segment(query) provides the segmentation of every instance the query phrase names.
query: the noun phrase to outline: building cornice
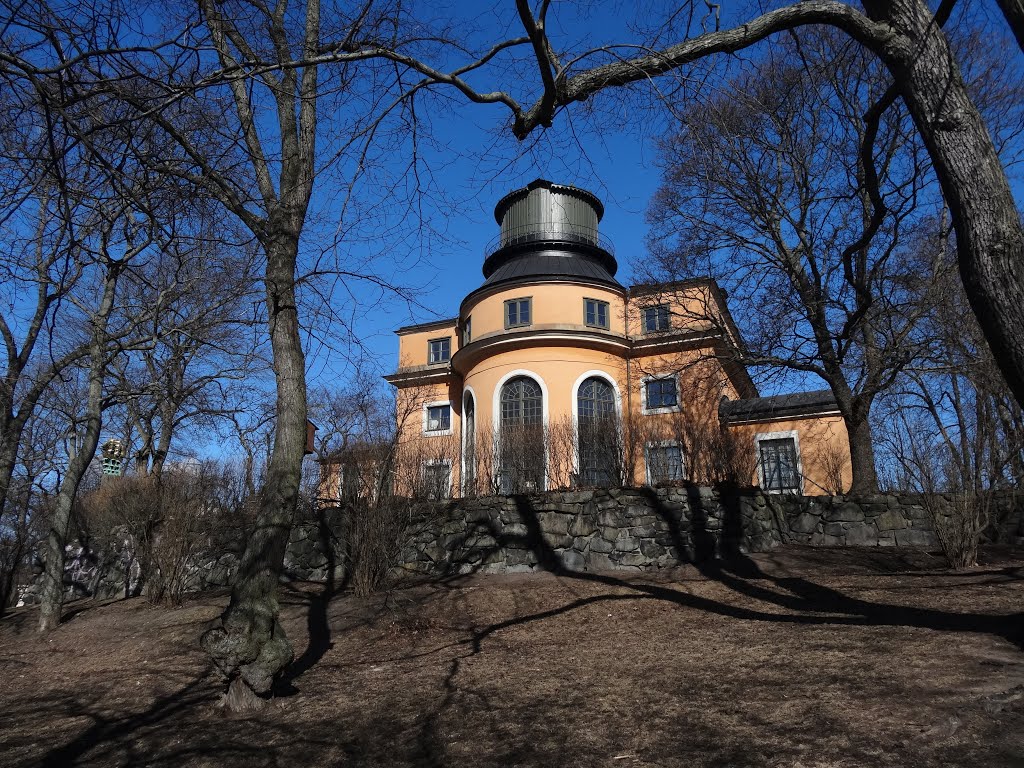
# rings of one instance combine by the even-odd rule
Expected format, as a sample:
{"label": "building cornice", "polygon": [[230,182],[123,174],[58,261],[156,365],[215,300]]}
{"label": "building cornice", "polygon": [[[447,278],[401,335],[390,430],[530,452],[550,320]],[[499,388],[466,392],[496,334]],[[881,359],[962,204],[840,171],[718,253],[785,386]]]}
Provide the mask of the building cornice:
{"label": "building cornice", "polygon": [[750,417],[739,419],[722,418],[721,420],[724,425],[729,427],[804,419],[808,418],[841,417],[841,412],[836,409],[831,410],[814,410],[796,411],[789,413],[781,412],[759,417]]}
{"label": "building cornice", "polygon": [[411,333],[422,332],[433,330],[439,330],[451,327],[458,326],[459,317],[433,321],[405,326],[399,328],[395,331],[396,335],[403,335]]}
{"label": "building cornice", "polygon": [[445,383],[454,378],[454,373],[449,364],[444,366],[418,366],[414,368],[400,370],[388,375],[383,376],[384,380],[397,387],[413,386],[426,384]]}

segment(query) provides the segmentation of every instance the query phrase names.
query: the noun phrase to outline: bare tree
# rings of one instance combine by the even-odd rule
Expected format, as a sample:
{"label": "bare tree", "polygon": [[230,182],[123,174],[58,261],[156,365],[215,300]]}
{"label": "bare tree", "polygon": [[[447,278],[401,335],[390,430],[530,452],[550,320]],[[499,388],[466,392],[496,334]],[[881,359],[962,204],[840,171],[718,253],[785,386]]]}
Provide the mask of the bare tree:
{"label": "bare tree", "polygon": [[114,362],[112,395],[124,404],[136,474],[160,476],[176,436],[194,426],[204,426],[212,431],[216,420],[226,418],[233,409],[230,400],[238,383],[256,375],[261,365],[253,346],[247,305],[251,299],[254,280],[252,259],[243,249],[211,248],[212,239],[201,233],[190,238],[180,237],[141,271],[127,276],[125,289],[134,304],[145,306],[160,300],[163,310],[150,316],[145,332],[152,343],[122,355]]}
{"label": "bare tree", "polygon": [[916,332],[929,303],[930,264],[905,245],[926,210],[927,160],[902,109],[888,108],[888,80],[880,66],[859,46],[827,29],[786,41],[697,112],[682,117],[682,128],[663,143],[664,184],[651,206],[654,277],[664,279],[709,275],[715,277],[739,309],[745,344],[730,352],[742,364],[817,374],[830,386],[848,429],[854,493],[874,493],[877,485],[870,417],[871,404],[914,356],[920,342]]}

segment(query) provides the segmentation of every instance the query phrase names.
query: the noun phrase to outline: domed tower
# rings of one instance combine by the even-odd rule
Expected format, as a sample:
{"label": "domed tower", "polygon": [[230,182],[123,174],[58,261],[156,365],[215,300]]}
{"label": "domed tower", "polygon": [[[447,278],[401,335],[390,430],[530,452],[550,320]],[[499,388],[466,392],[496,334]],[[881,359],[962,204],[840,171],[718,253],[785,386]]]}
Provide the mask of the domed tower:
{"label": "domed tower", "polygon": [[487,245],[483,270],[487,285],[533,276],[557,276],[592,280],[618,286],[614,276],[618,268],[611,244],[599,234],[598,225],[604,213],[604,207],[598,198],[586,190],[538,179],[525,187],[511,192],[497,202],[494,213],[501,232]]}

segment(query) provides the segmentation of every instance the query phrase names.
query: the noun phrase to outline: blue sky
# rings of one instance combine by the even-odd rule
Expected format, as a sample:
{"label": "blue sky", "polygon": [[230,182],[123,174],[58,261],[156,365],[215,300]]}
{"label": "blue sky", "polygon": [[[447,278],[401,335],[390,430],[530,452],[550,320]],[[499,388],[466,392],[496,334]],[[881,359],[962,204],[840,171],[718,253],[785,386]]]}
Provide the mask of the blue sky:
{"label": "blue sky", "polygon": [[[352,319],[353,332],[364,342],[362,352],[382,373],[395,370],[398,342],[393,330],[403,325],[455,315],[462,298],[482,282],[483,247],[498,233],[492,207],[504,194],[539,177],[586,188],[602,198],[606,211],[600,230],[614,243],[619,266],[618,278],[624,285],[632,282],[631,263],[645,256],[646,207],[660,180],[654,143],[668,123],[667,111],[618,102],[621,92],[570,107],[556,118],[555,125],[520,145],[508,131],[509,113],[504,106],[469,105],[456,98],[423,110],[430,140],[418,148],[426,166],[433,168],[431,182],[448,201],[429,208],[427,220],[442,236],[416,239],[414,222],[387,233],[363,250],[385,254],[373,266],[383,275],[419,289],[418,302],[411,305],[359,281],[350,280],[335,289],[332,300],[336,309]],[[625,15],[642,19],[648,0],[635,3],[553,4],[550,32],[558,49],[580,52],[579,40],[593,46],[608,40],[629,41]],[[467,39],[495,39],[520,33],[511,2],[484,4],[458,0],[450,7],[437,5],[436,15],[457,14],[458,18],[476,21],[465,23]],[[350,375],[352,368],[341,343],[322,344],[310,339],[308,364],[311,385],[336,382]],[[517,79],[499,65],[474,77],[474,84],[483,89],[510,88],[520,103],[530,104],[532,71]],[[314,203],[316,214],[329,220],[334,197],[322,193]],[[421,244],[423,261],[407,268],[406,259]],[[1019,201],[1022,197],[1018,171],[1011,169]],[[814,378],[799,385],[817,389],[823,382]],[[758,55],[756,48],[731,58],[735,60]],[[704,93],[711,92],[715,79],[703,82]],[[685,102],[685,109],[699,109],[697,102]]]}

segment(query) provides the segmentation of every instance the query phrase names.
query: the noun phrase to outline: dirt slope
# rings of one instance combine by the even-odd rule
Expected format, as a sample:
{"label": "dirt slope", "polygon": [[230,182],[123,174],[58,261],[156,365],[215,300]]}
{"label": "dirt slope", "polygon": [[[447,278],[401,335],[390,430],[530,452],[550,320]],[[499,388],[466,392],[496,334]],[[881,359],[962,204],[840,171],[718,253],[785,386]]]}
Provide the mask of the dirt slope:
{"label": "dirt slope", "polygon": [[141,600],[71,606],[72,618],[48,638],[34,635],[34,614],[22,609],[0,623],[0,766],[492,766],[801,766],[1024,766],[1024,561],[995,556],[970,574],[941,571],[932,557],[877,551],[793,550],[702,573],[690,567],[628,580],[620,575],[479,577],[402,589],[366,603],[342,594],[323,607],[316,584],[293,585],[284,591],[286,627],[295,644],[301,673],[266,712],[250,719],[228,719],[217,706],[221,685],[196,644],[200,631],[223,607],[227,595],[205,595],[177,609],[158,609]]}

